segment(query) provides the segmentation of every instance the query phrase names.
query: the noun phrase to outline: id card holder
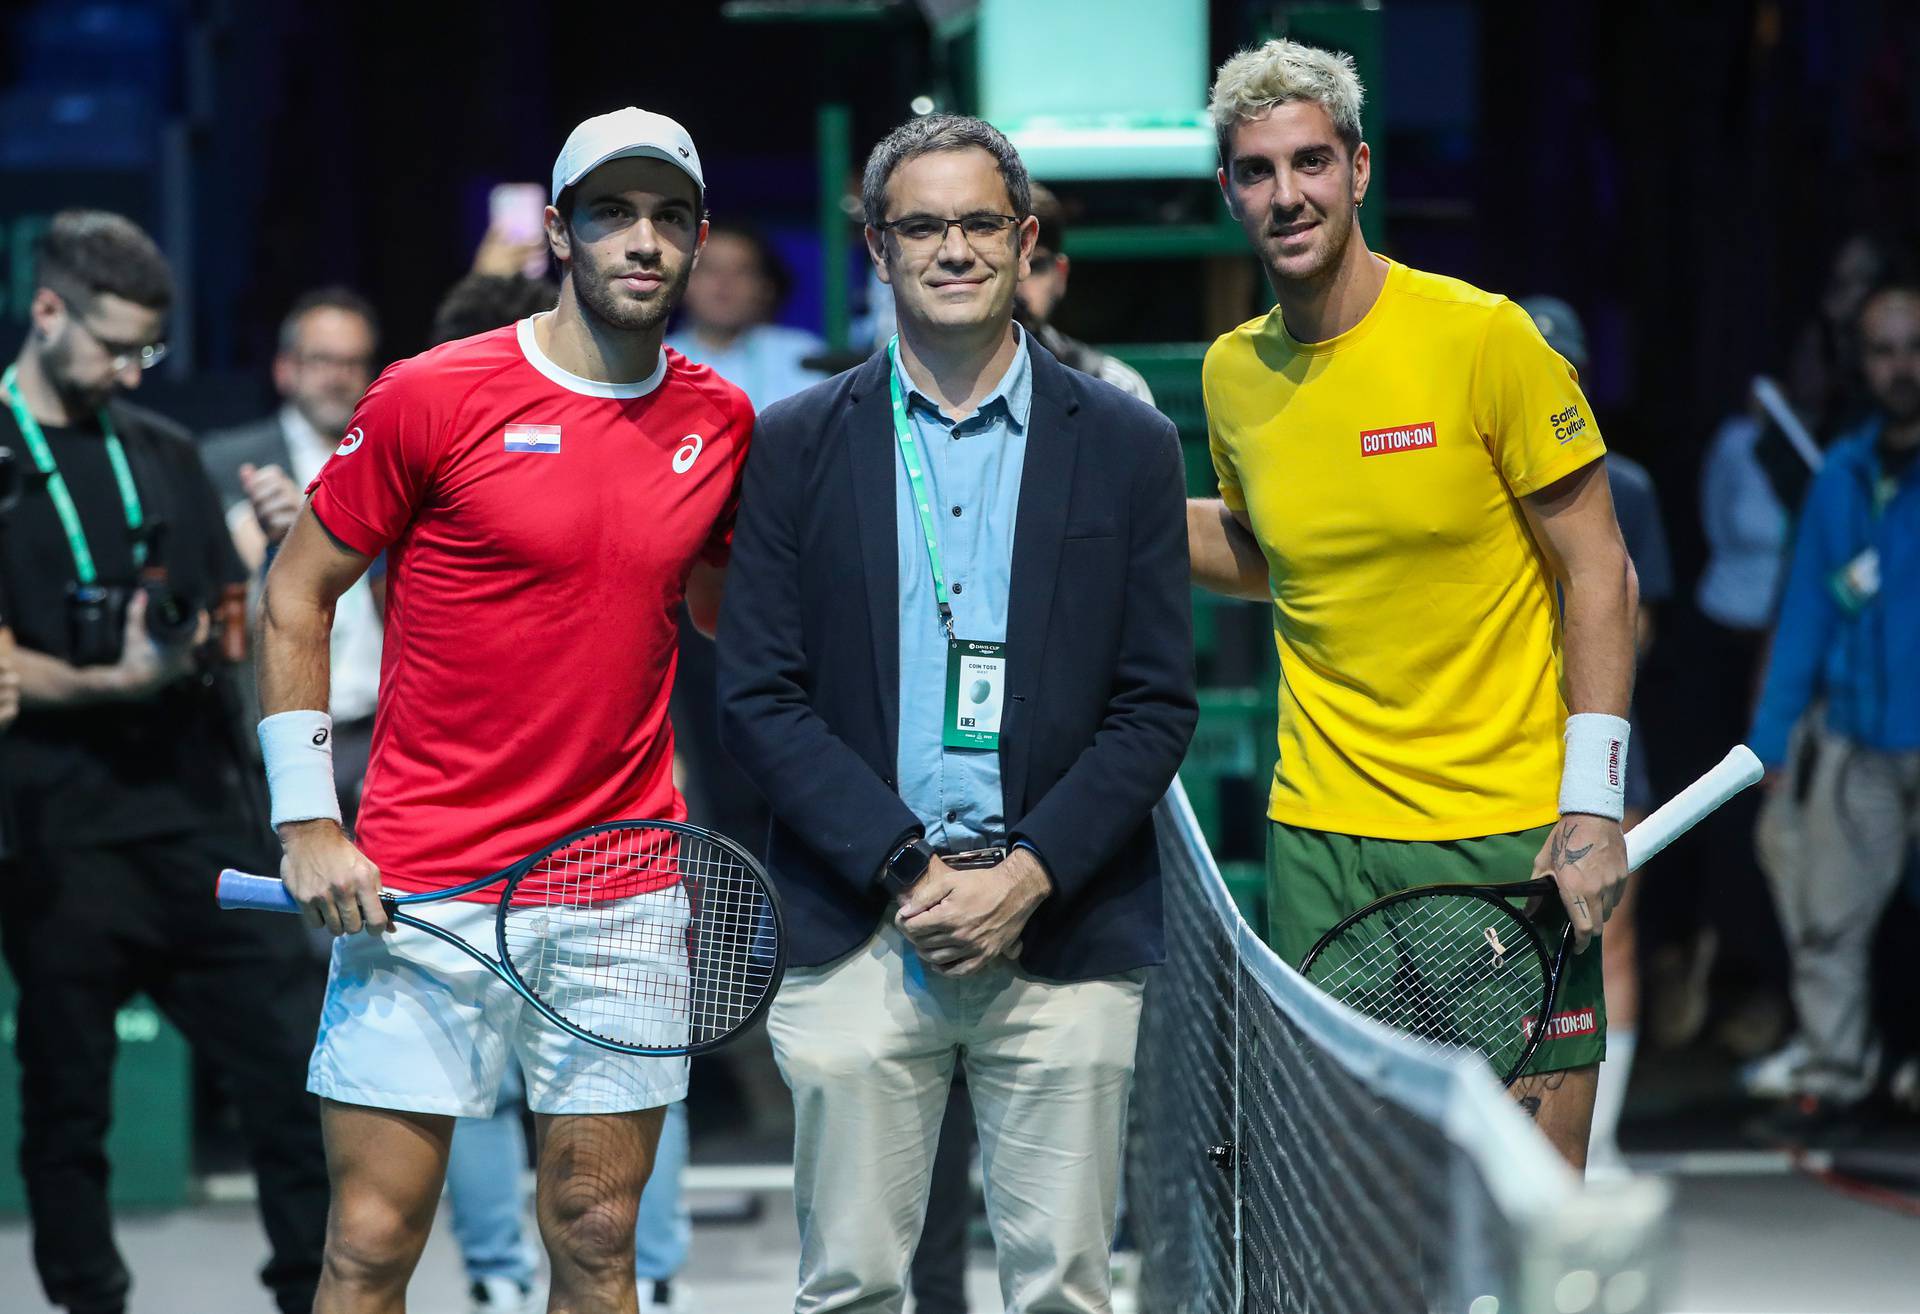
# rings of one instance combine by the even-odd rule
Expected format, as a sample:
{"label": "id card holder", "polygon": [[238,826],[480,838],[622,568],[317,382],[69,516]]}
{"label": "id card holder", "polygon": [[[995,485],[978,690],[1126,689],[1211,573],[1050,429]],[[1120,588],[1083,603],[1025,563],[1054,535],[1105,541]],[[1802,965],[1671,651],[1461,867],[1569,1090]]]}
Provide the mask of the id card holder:
{"label": "id card holder", "polygon": [[948,642],[947,681],[942,743],[947,748],[985,750],[998,750],[1005,697],[1006,658],[1005,643],[957,639]]}
{"label": "id card holder", "polygon": [[1843,609],[1850,614],[1857,613],[1873,602],[1879,595],[1882,583],[1880,565],[1877,550],[1870,546],[1830,578],[1829,585],[1832,593]]}

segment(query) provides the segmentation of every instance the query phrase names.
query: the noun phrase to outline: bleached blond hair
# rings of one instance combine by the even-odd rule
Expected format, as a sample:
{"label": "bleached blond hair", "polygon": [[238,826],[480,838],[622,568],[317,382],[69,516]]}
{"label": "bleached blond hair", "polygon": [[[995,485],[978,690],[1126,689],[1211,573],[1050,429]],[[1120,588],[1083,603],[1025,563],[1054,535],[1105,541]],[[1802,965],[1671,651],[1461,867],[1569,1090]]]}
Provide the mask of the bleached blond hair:
{"label": "bleached blond hair", "polygon": [[1296,102],[1312,102],[1325,109],[1350,157],[1361,142],[1361,111],[1365,95],[1351,56],[1283,39],[1275,39],[1232,56],[1219,68],[1210,94],[1209,115],[1215,128],[1222,165],[1230,162],[1231,134],[1235,124],[1257,118],[1279,105]]}

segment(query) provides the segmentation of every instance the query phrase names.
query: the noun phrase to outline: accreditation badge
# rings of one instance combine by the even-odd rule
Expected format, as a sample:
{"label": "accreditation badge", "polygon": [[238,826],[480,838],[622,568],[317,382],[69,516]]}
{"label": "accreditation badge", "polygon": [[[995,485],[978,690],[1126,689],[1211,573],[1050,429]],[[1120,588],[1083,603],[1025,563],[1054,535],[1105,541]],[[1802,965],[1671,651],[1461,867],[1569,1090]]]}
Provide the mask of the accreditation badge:
{"label": "accreditation badge", "polygon": [[946,703],[942,739],[944,748],[998,750],[1005,694],[1006,647],[1005,643],[950,639],[948,646]]}
{"label": "accreditation badge", "polygon": [[1881,592],[1881,570],[1877,550],[1870,546],[1829,579],[1830,590],[1843,609],[1850,614],[1856,613],[1872,603]]}

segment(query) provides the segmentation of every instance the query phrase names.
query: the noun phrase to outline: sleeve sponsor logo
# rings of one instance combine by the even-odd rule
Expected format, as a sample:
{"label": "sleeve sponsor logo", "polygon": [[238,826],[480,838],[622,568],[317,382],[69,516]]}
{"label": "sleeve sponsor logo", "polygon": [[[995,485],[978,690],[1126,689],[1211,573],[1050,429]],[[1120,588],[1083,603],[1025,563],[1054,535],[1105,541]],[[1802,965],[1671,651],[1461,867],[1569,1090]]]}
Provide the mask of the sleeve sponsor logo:
{"label": "sleeve sponsor logo", "polygon": [[527,424],[507,425],[504,431],[504,451],[513,452],[557,454],[561,449],[561,427],[557,425]]}
{"label": "sleeve sponsor logo", "polygon": [[364,442],[365,438],[363,428],[355,427],[348,432],[335,450],[334,455],[339,456],[347,456],[358,450]]}
{"label": "sleeve sponsor logo", "polygon": [[[1597,1015],[1593,1006],[1555,1013],[1550,1016],[1544,1041],[1548,1041],[1595,1034],[1597,1030]],[[1534,1015],[1522,1019],[1523,1034],[1531,1039],[1537,1019]]]}
{"label": "sleeve sponsor logo", "polygon": [[699,433],[689,433],[685,438],[682,444],[676,451],[672,460],[672,467],[675,473],[684,474],[692,467],[704,447],[704,439]]}
{"label": "sleeve sponsor logo", "polygon": [[1577,404],[1571,404],[1563,410],[1552,415],[1549,421],[1553,428],[1556,440],[1563,445],[1570,443],[1587,428],[1588,422]]}
{"label": "sleeve sponsor logo", "polygon": [[1366,457],[1427,449],[1437,446],[1435,423],[1432,421],[1361,432],[1360,436],[1361,456]]}

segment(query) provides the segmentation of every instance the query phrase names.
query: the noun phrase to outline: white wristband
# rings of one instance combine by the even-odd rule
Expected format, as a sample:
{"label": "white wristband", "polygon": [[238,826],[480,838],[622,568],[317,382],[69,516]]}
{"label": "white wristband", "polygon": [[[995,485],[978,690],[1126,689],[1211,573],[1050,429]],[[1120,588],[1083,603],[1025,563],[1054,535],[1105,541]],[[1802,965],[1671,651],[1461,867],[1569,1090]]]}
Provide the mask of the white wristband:
{"label": "white wristband", "polygon": [[1630,727],[1626,719],[1608,714],[1584,713],[1568,716],[1565,731],[1565,759],[1559,797],[1559,812],[1597,815],[1617,821],[1623,818],[1625,778]]}
{"label": "white wristband", "polygon": [[271,802],[270,821],[275,828],[284,823],[315,819],[341,820],[332,762],[332,720],[328,714],[315,710],[294,710],[265,717],[257,727],[268,781]]}

